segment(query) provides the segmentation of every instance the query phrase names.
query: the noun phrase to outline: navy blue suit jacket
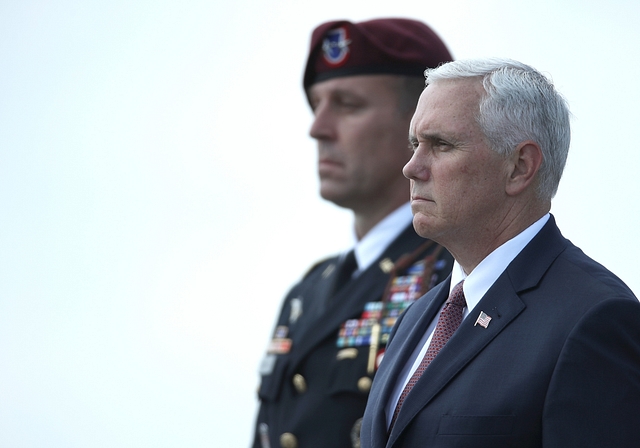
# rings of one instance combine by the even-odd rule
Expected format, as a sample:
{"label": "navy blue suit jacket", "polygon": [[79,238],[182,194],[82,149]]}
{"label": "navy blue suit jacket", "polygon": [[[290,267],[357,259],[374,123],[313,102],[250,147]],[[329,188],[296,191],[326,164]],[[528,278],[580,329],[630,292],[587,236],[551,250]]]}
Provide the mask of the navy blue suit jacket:
{"label": "navy blue suit jacket", "polygon": [[[549,221],[500,276],[427,369],[405,401],[392,432],[387,434],[385,410],[401,370],[448,295],[450,278],[434,288],[410,307],[396,324],[384,358],[374,381],[366,409],[361,432],[362,448],[403,447],[471,447],[475,448],[530,447],[560,448],[581,447],[640,447],[640,303],[626,285],[612,273],[591,259],[561,235],[552,216]],[[482,310],[492,318],[487,328],[474,324]]]}

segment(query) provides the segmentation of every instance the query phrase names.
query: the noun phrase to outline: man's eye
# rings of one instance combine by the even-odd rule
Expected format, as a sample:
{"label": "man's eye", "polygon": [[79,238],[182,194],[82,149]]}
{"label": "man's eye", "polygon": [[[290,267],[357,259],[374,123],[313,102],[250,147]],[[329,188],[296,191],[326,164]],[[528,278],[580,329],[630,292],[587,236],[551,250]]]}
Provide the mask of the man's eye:
{"label": "man's eye", "polygon": [[357,103],[352,101],[341,101],[338,103],[339,107],[340,107],[344,109],[349,109],[351,110],[359,108],[361,106]]}
{"label": "man's eye", "polygon": [[442,140],[439,139],[434,142],[434,147],[435,147],[441,150],[446,150],[451,148],[453,146],[449,142]]}
{"label": "man's eye", "polygon": [[351,95],[340,95],[335,97],[334,98],[334,103],[337,107],[350,110],[362,108],[364,103],[363,103],[362,99],[355,97]]}

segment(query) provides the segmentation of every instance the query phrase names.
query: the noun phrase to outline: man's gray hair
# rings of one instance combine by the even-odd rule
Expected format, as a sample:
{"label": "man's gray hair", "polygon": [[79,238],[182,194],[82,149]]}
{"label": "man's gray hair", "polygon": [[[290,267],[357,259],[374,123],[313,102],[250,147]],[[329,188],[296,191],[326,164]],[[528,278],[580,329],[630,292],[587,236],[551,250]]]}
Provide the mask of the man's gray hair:
{"label": "man's gray hair", "polygon": [[551,81],[535,69],[525,64],[513,60],[491,58],[493,59],[461,60],[450,62],[433,69],[426,69],[425,74],[427,85],[442,80],[457,80],[467,78],[481,78],[486,93],[480,101],[480,109],[477,121],[490,146],[496,151],[505,155],[512,153],[521,142],[528,140],[536,142],[542,150],[543,160],[538,176],[538,195],[541,199],[550,200],[556,193],[566,161],[570,144],[570,112],[566,101],[560,93],[556,91]]}

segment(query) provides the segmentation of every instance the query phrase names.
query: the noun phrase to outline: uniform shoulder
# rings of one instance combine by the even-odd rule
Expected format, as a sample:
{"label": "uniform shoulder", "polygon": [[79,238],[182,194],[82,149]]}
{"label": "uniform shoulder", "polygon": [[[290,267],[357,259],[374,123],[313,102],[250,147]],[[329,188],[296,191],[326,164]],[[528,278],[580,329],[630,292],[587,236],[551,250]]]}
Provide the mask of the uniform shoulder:
{"label": "uniform shoulder", "polygon": [[318,269],[322,267],[328,263],[337,259],[337,255],[331,255],[333,256],[328,256],[320,259],[313,263],[305,272],[302,277],[302,280],[306,278],[312,273]]}

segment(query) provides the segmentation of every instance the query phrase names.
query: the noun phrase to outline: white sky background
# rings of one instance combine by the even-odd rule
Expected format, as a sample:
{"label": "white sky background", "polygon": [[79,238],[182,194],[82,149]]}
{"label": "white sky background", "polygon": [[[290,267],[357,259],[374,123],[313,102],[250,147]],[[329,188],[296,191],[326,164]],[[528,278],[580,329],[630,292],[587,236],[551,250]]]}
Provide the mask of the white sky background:
{"label": "white sky background", "polygon": [[526,62],[551,75],[575,115],[569,163],[552,209],[564,234],[640,292],[637,257],[640,252],[639,150],[633,142],[640,122],[640,26],[640,4],[634,0],[451,1],[445,2],[392,1],[200,1],[154,0],[66,1],[0,0],[0,448],[187,447],[248,447],[256,408],[257,368],[284,293],[314,260],[343,248],[350,241],[350,214],[322,201],[317,194],[314,142],[307,136],[311,118],[300,84],[311,29],[325,20],[399,16],[423,19],[443,37],[455,57],[506,56]]}

